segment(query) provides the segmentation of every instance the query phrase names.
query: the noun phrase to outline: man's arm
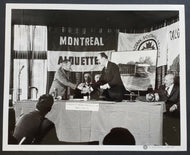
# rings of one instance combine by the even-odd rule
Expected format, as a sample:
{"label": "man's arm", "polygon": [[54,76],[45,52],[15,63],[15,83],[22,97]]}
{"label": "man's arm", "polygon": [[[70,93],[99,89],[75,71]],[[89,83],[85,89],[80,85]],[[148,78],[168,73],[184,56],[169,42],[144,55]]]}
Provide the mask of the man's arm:
{"label": "man's arm", "polygon": [[56,72],[55,76],[55,80],[56,79],[64,85],[73,89],[76,89],[77,85],[75,84],[74,84],[67,79],[66,75],[63,74],[60,69]]}

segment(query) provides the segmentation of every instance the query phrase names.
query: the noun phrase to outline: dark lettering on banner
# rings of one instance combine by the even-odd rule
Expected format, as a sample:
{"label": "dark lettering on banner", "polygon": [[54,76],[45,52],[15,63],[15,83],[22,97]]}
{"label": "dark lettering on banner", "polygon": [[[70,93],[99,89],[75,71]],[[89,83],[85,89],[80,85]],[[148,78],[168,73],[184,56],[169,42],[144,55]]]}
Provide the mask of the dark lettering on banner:
{"label": "dark lettering on banner", "polygon": [[60,27],[48,27],[48,50],[51,51],[97,51],[116,50],[117,48],[117,39],[118,35],[116,32],[110,33],[95,33],[90,32],[86,34],[82,34],[78,33],[74,34],[70,34],[63,32],[62,32]]}
{"label": "dark lettering on banner", "polygon": [[174,30],[173,30],[169,32],[170,38],[170,40],[174,40],[179,38],[180,36],[180,32],[179,28]]}
{"label": "dark lettering on banner", "polygon": [[61,63],[65,60],[70,60],[71,64],[74,65],[98,65],[98,60],[96,56],[94,57],[90,56],[92,57],[85,56],[87,57],[82,57],[70,56],[68,57],[64,56],[64,58],[61,56],[59,56],[57,64],[59,65]]}

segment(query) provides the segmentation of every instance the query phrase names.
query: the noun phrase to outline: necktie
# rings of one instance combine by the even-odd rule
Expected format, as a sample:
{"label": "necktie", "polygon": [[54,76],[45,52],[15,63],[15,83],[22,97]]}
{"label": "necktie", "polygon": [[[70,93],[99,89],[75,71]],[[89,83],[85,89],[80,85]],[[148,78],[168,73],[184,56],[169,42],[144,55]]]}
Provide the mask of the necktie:
{"label": "necktie", "polygon": [[169,91],[169,87],[167,87],[166,90],[166,95],[169,96],[169,92],[167,91]]}

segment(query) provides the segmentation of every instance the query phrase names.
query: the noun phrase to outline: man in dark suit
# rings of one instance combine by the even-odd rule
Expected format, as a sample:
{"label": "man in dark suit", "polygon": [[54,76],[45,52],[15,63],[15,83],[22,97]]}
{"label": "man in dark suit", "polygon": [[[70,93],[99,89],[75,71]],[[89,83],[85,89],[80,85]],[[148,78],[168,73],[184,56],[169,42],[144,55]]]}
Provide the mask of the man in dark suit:
{"label": "man in dark suit", "polygon": [[[13,135],[15,137],[19,144],[19,142],[23,141],[22,144],[39,144],[41,140],[46,134],[50,129],[55,128],[54,123],[47,119],[45,116],[51,109],[54,102],[53,98],[51,95],[45,94],[40,97],[36,105],[36,109],[33,111],[20,117],[16,124],[15,129]],[[53,138],[48,140],[52,141],[50,140],[55,139],[58,141],[57,137],[50,137]]]}
{"label": "man in dark suit", "polygon": [[103,96],[105,96],[105,100],[110,100],[119,102],[123,100],[124,94],[126,91],[120,76],[119,68],[115,63],[108,61],[108,58],[106,54],[104,53],[100,53],[98,56],[98,61],[103,68],[100,79],[99,80],[93,87],[95,88],[98,87],[103,90]]}
{"label": "man in dark suit", "polygon": [[169,145],[180,145],[180,95],[179,86],[173,82],[175,77],[173,74],[167,74],[165,77],[164,85],[161,85],[156,94],[154,95],[158,95],[160,101],[165,101],[166,107],[166,112],[164,113],[163,132],[163,137],[164,137],[163,141]]}

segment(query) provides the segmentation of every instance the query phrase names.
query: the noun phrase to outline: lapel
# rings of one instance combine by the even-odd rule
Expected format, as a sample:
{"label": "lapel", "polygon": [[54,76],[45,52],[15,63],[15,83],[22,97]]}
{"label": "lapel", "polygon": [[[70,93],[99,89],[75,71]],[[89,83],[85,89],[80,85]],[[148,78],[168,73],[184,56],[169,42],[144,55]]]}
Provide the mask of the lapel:
{"label": "lapel", "polygon": [[69,79],[69,76],[67,75],[65,70],[63,69],[61,69],[61,72],[63,75],[64,76],[68,79]]}
{"label": "lapel", "polygon": [[108,73],[110,70],[110,66],[111,64],[108,60],[107,68],[105,68],[105,72]]}

